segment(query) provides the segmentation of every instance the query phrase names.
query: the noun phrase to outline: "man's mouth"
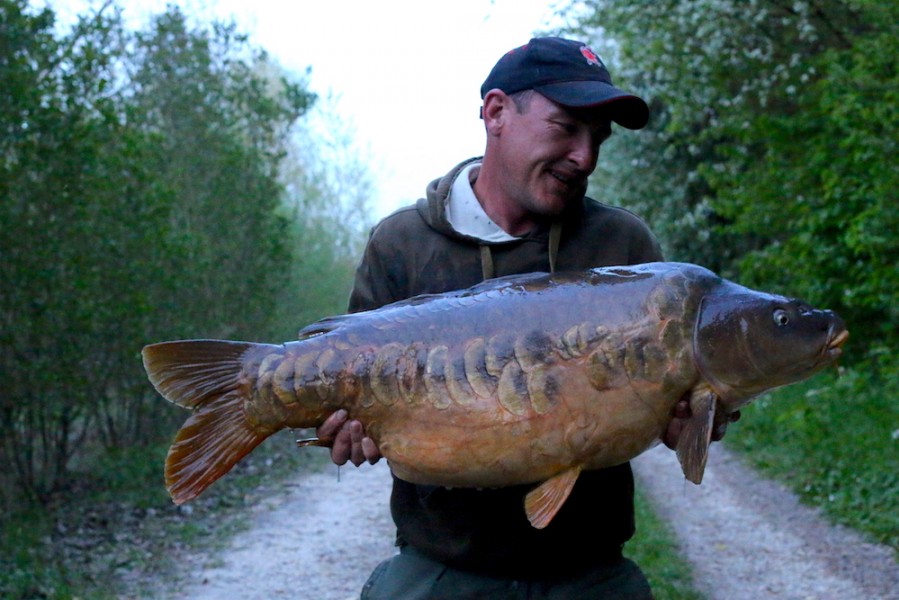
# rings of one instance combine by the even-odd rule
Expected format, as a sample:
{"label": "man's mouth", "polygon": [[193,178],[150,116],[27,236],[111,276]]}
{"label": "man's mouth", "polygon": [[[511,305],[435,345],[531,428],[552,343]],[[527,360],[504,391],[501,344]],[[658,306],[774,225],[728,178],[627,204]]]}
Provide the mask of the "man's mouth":
{"label": "man's mouth", "polygon": [[579,186],[581,181],[581,178],[574,174],[570,174],[562,172],[555,170],[550,170],[549,173],[551,176],[565,185],[570,187]]}

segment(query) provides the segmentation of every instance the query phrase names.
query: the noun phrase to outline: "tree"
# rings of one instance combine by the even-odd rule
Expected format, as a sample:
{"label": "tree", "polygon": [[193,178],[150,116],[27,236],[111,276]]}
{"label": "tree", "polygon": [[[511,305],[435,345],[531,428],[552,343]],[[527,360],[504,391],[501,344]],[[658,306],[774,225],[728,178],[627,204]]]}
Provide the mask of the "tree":
{"label": "tree", "polygon": [[602,182],[616,179],[611,196],[646,217],[661,237],[669,257],[701,263],[750,284],[799,296],[854,316],[851,327],[873,346],[896,342],[896,238],[885,234],[896,226],[896,174],[892,159],[895,149],[897,114],[895,106],[897,15],[896,3],[846,0],[795,1],[672,0],[650,3],[633,0],[597,0],[566,8],[579,14],[581,35],[604,37],[607,57],[623,66],[615,71],[617,81],[648,98],[654,114],[648,130],[621,140],[603,156]]}
{"label": "tree", "polygon": [[[97,371],[102,383],[105,378],[96,341],[111,325],[95,314],[103,302],[107,238],[103,221],[91,222],[110,207],[103,201],[110,186],[126,185],[127,173],[107,171],[103,159],[112,140],[119,144],[119,130],[106,89],[113,76],[110,57],[101,49],[114,46],[119,27],[115,15],[82,22],[70,35],[57,40],[53,33],[53,14],[47,10],[30,12],[25,2],[4,0],[0,5],[3,65],[0,85],[5,90],[0,115],[3,130],[0,217],[0,251],[3,255],[0,312],[2,316],[2,368],[5,381],[0,429],[3,456],[12,466],[22,488],[32,497],[42,497],[62,484],[66,466],[89,432],[88,411],[97,383],[90,374]],[[89,205],[84,198],[98,199]]]}
{"label": "tree", "polygon": [[[318,219],[297,223],[291,210],[299,196],[287,197],[281,166],[295,140],[294,125],[316,100],[302,81],[282,74],[231,25],[195,26],[175,7],[158,16],[146,32],[125,31],[118,11],[110,5],[80,20],[70,32],[57,34],[51,10],[32,11],[23,0],[0,0],[0,132],[0,251],[5,259],[0,262],[0,360],[5,384],[0,396],[0,452],[23,493],[42,501],[66,486],[71,460],[77,453],[85,464],[107,450],[148,443],[170,435],[172,416],[152,391],[140,364],[140,349],[146,343],[179,337],[206,336],[269,339],[282,333],[288,309],[280,306],[298,284],[296,267],[305,249],[322,247],[317,256],[328,257],[320,230],[340,231],[341,247],[329,263],[345,266],[354,228],[332,226],[338,214],[317,208],[340,203],[313,180],[297,189]],[[304,309],[321,314],[343,308],[329,299]],[[348,285],[348,270],[326,274]]]}

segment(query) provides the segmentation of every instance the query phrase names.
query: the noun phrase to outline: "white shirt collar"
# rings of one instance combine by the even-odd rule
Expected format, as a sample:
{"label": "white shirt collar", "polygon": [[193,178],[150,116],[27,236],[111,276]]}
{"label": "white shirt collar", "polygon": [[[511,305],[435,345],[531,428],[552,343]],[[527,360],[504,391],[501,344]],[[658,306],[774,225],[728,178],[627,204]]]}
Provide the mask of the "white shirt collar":
{"label": "white shirt collar", "polygon": [[482,163],[476,162],[465,167],[456,177],[451,188],[447,203],[446,212],[447,220],[456,232],[487,242],[504,242],[520,239],[507,233],[486,214],[474,193],[472,186]]}

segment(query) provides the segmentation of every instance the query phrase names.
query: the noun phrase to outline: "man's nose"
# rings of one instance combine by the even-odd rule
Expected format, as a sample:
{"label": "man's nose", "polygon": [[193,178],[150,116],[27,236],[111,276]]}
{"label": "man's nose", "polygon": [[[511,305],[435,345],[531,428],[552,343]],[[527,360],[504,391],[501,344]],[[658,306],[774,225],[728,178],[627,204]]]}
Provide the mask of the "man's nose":
{"label": "man's nose", "polygon": [[595,168],[598,159],[599,149],[599,144],[595,142],[592,135],[588,131],[583,131],[574,137],[569,155],[569,159],[580,169],[591,173]]}

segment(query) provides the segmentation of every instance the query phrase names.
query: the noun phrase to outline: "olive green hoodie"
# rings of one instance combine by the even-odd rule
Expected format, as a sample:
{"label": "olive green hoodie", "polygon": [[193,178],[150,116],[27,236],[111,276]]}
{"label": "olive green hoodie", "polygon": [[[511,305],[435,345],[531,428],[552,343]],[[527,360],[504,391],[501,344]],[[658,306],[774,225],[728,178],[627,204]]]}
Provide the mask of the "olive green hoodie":
{"label": "olive green hoodie", "polygon": [[[663,260],[659,245],[647,226],[631,212],[586,198],[568,209],[556,220],[541,225],[517,240],[490,244],[455,231],[446,218],[447,199],[457,173],[477,158],[458,164],[449,174],[430,183],[425,198],[388,216],[373,229],[357,272],[348,310],[368,310],[420,294],[442,292],[469,287],[486,278],[538,271],[581,270],[595,267]],[[418,486],[394,478],[391,506],[399,545],[410,545],[423,553],[452,566],[495,575],[519,578],[544,578],[570,573],[616,556],[624,542],[633,535],[633,479],[628,463],[614,468],[582,473],[569,499],[548,527],[539,531],[530,526],[523,510],[523,498],[533,485],[484,490]]]}

